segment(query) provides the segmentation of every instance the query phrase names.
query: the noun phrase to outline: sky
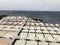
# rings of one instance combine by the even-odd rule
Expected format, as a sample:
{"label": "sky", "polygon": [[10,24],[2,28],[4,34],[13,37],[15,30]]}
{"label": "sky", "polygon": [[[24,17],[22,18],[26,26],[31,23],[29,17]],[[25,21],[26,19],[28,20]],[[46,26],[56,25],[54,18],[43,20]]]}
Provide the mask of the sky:
{"label": "sky", "polygon": [[16,10],[29,11],[60,11],[60,0],[0,0],[0,10]]}

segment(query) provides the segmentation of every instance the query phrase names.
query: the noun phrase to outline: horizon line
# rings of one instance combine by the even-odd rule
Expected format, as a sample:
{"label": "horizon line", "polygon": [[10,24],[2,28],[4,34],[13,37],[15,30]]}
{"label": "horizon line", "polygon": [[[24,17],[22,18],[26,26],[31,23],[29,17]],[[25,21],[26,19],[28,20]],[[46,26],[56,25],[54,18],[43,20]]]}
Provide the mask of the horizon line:
{"label": "horizon line", "polygon": [[[37,10],[0,10],[1,11],[39,11]],[[45,11],[48,12],[60,12],[60,11],[50,11],[44,10],[45,13]],[[42,11],[42,10],[41,9],[41,11]]]}

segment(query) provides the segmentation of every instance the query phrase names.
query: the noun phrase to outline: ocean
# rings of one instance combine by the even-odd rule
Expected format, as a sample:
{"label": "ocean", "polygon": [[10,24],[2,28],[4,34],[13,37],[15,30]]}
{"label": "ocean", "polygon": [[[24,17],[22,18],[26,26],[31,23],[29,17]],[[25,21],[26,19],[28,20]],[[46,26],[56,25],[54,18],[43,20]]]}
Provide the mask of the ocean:
{"label": "ocean", "polygon": [[60,25],[60,12],[58,11],[0,11],[0,15],[10,15],[21,16],[25,16],[31,18],[40,19],[44,21],[44,22],[53,23],[59,23]]}

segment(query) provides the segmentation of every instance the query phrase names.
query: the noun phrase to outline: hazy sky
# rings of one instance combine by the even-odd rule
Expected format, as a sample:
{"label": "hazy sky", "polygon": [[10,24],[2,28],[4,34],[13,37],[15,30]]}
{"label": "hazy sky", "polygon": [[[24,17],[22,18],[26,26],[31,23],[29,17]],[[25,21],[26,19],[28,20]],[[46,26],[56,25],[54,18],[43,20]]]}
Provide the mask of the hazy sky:
{"label": "hazy sky", "polygon": [[60,0],[0,0],[0,10],[29,10],[32,11],[30,10],[35,11],[60,11]]}

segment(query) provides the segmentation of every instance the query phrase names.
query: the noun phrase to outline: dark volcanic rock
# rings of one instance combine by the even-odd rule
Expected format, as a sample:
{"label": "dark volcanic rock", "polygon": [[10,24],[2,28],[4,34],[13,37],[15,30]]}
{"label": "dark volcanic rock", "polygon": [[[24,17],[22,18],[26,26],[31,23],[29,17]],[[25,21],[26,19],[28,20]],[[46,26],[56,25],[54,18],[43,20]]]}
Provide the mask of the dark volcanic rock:
{"label": "dark volcanic rock", "polygon": [[45,22],[43,20],[39,19],[31,18],[36,21]]}
{"label": "dark volcanic rock", "polygon": [[2,17],[7,17],[9,15],[0,15],[0,19],[4,18]]}

